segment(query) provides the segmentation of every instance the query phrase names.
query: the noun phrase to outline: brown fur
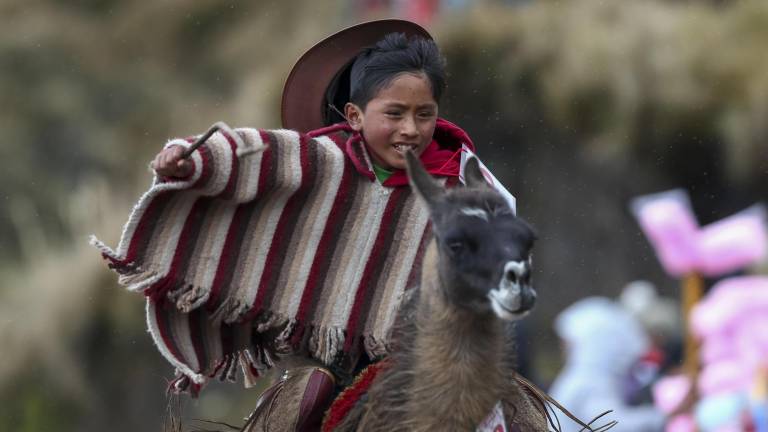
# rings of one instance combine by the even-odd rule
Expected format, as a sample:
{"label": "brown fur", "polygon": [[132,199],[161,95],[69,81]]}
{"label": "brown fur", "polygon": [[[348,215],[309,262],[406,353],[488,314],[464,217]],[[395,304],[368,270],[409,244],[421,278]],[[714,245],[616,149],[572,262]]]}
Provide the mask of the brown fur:
{"label": "brown fur", "polygon": [[[446,292],[452,289],[464,289],[455,281],[445,284],[444,266],[437,241],[432,240],[423,261],[421,286],[412,292],[412,298],[404,305],[393,335],[394,351],[390,357],[391,365],[376,378],[365,398],[356,404],[336,431],[473,431],[490,413],[497,402],[501,400],[507,425],[516,424],[525,432],[547,431],[547,422],[538,402],[520,387],[514,377],[512,342],[506,327],[511,324],[500,319],[494,314],[456,305]],[[449,196],[457,200],[471,197],[474,201],[486,194],[490,202],[498,199],[490,189],[481,187],[471,191],[456,191]],[[422,194],[435,194],[428,183]]]}
{"label": "brown fur", "polygon": [[491,411],[496,402],[502,401],[505,418],[508,423],[516,422],[524,432],[547,431],[547,422],[536,401],[523,391],[514,379],[512,342],[505,334],[504,323],[493,316],[478,317],[450,305],[434,285],[436,265],[429,265],[436,259],[435,244],[429,246],[425,261],[422,285],[409,304],[405,305],[399,325],[395,332],[396,350],[391,356],[391,366],[377,378],[364,402],[359,402],[336,431],[473,431]]}

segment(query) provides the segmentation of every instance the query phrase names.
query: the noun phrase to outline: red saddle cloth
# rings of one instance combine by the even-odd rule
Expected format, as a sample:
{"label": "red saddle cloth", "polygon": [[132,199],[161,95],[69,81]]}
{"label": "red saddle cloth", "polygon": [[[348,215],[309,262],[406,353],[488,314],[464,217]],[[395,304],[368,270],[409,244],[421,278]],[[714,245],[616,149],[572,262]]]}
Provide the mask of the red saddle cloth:
{"label": "red saddle cloth", "polygon": [[367,392],[378,373],[384,370],[388,367],[388,363],[385,359],[367,367],[355,378],[354,382],[341,393],[334,401],[326,413],[321,430],[323,432],[332,432],[343,420],[358,400]]}

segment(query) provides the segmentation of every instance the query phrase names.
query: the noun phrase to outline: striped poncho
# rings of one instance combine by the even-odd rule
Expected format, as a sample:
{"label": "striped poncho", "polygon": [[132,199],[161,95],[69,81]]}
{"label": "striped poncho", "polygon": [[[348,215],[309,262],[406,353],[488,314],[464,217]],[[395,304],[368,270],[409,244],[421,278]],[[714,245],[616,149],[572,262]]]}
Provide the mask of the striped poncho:
{"label": "striped poncho", "polygon": [[[221,130],[191,155],[195,168],[192,175],[184,179],[156,179],[134,208],[115,251],[96,240],[92,240],[129,290],[146,294],[148,328],[159,350],[178,371],[172,389],[197,391],[208,378],[218,376],[233,379],[239,364],[249,385],[280,354],[306,354],[330,366],[347,370],[364,350],[372,359],[388,352],[387,339],[403,292],[417,281],[421,254],[429,237],[428,214],[409,189],[404,171],[396,171],[383,185],[375,180],[368,154],[360,136],[341,124],[305,135],[286,130],[269,131],[252,129]],[[420,158],[431,174],[457,181],[461,148],[474,148],[463,130],[439,118],[434,139]],[[173,140],[166,144],[188,146],[192,139]]]}

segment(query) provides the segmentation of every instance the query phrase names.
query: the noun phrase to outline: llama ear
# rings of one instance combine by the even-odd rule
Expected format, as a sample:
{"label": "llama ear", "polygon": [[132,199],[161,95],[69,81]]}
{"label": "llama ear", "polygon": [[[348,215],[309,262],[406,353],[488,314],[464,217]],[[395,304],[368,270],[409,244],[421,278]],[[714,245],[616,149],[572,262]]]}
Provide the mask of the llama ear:
{"label": "llama ear", "polygon": [[406,168],[412,190],[426,202],[427,206],[431,209],[434,205],[439,197],[444,193],[444,188],[437,182],[430,175],[423,167],[421,162],[415,154],[410,150],[405,153],[406,161]]}
{"label": "llama ear", "polygon": [[475,157],[472,157],[467,160],[465,167],[464,174],[465,182],[467,187],[485,187],[489,186],[483,174],[479,164],[479,160]]}

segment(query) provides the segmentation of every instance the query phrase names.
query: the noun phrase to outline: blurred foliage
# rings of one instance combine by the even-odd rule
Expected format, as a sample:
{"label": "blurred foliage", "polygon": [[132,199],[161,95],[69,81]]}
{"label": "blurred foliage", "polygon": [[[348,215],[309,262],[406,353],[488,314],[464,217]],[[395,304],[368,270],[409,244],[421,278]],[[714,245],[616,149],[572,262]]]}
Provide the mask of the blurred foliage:
{"label": "blurred foliage", "polygon": [[[723,169],[729,181],[746,183],[762,178],[768,168],[768,125],[768,57],[763,54],[768,42],[768,3],[761,0],[733,2],[727,7],[714,7],[705,2],[613,1],[584,0],[573,2],[544,2],[518,9],[480,9],[469,15],[458,16],[444,25],[446,36],[440,40],[450,59],[475,69],[474,75],[498,90],[492,96],[503,97],[510,91],[522,88],[535,92],[542,111],[556,127],[572,131],[592,158],[605,158],[615,163],[627,163],[636,158],[650,162],[663,161],[676,165],[685,153],[708,145],[725,158]],[[677,166],[659,167],[675,176]],[[498,104],[516,105],[516,99],[508,99]]]}
{"label": "blurred foliage", "polygon": [[258,124],[274,128],[280,124],[276,116],[281,83],[297,55],[328,28],[340,26],[339,18],[332,18],[333,3],[261,1],[253,2],[198,1],[125,2],[88,0],[76,2],[12,1],[0,5],[0,77],[0,94],[4,95],[4,108],[0,110],[0,127],[3,131],[0,157],[4,162],[0,175],[0,195],[7,204],[0,207],[0,259],[18,259],[22,241],[17,225],[34,217],[47,237],[69,240],[57,209],[78,184],[94,176],[135,183],[138,170],[167,137],[203,132],[212,123],[223,118],[232,124]]}
{"label": "blurred foliage", "polygon": [[[165,410],[165,380],[172,377],[172,370],[158,354],[145,330],[142,298],[121,289],[87,241],[86,235],[93,232],[114,245],[132,204],[151,179],[145,164],[170,136],[200,133],[221,118],[233,125],[280,126],[277,117],[281,82],[295,59],[321,35],[341,25],[331,2],[281,2],[87,1],[7,1],[0,4],[0,90],[4,103],[0,111],[2,169],[0,173],[0,330],[0,401],[6,409],[0,410],[0,430],[44,431],[55,430],[159,430]],[[214,383],[199,400],[184,402],[184,415],[240,422],[259,393]]]}
{"label": "blurred foliage", "polygon": [[[244,2],[220,1],[8,0],[0,4],[0,131],[0,344],[3,351],[0,370],[0,430],[157,430],[165,412],[164,380],[172,375],[145,332],[141,298],[120,288],[84,238],[89,232],[114,245],[132,204],[151,179],[145,165],[168,137],[201,133],[219,119],[235,126],[279,127],[278,110],[281,85],[296,57],[320,38],[352,22],[351,1],[315,2],[309,0]],[[675,293],[675,282],[663,275],[650,249],[625,208],[629,197],[680,185],[688,188],[702,222],[720,218],[768,196],[768,56],[768,3],[763,1],[691,2],[581,0],[524,2],[515,8],[482,1],[477,8],[448,10],[431,27],[449,62],[449,87],[441,112],[470,132],[482,158],[519,199],[520,213],[536,225],[542,239],[537,247],[537,284],[541,299],[526,344],[540,352],[537,365],[545,381],[557,366],[556,345],[546,331],[557,310],[585,293],[614,295],[624,282],[641,277],[656,281],[666,293]],[[238,423],[255,401],[258,392],[214,384],[197,400],[184,402],[185,415]]]}

